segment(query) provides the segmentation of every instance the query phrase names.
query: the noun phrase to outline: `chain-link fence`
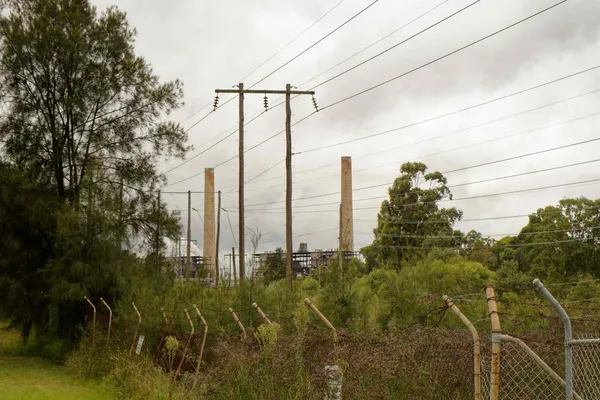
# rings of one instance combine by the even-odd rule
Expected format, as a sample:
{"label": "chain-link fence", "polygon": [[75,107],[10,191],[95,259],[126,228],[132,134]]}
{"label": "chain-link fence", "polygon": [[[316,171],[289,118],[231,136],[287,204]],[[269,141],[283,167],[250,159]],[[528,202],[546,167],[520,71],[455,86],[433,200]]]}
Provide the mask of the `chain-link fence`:
{"label": "chain-link fence", "polygon": [[574,392],[578,394],[585,399],[600,399],[600,344],[590,337],[582,337],[576,340],[578,344],[573,345],[573,386]]}
{"label": "chain-link fence", "polygon": [[574,339],[572,329],[570,317],[562,306],[542,283],[540,280],[536,279],[534,283],[536,287],[548,301],[560,316],[562,320],[564,328],[564,353],[565,359],[564,363],[565,389],[564,397],[568,400],[577,399],[598,399],[600,391],[600,339],[596,337]]}
{"label": "chain-link fence", "polygon": [[[260,392],[259,383],[265,382],[265,373],[273,387],[285,387],[305,373],[310,379],[311,398],[318,398],[327,385],[326,367],[340,362],[343,373],[344,399],[376,398],[505,400],[550,399],[585,400],[600,399],[600,339],[596,339],[600,330],[600,319],[590,314],[598,303],[580,304],[581,300],[571,300],[567,309],[574,314],[573,322],[577,337],[571,337],[569,316],[564,311],[563,324],[552,310],[558,303],[530,299],[503,296],[501,311],[489,305],[496,302],[493,291],[486,296],[481,293],[456,296],[454,300],[464,306],[465,313],[475,317],[473,323],[462,313],[450,298],[445,297],[446,307],[435,306],[411,323],[401,327],[390,324],[380,333],[340,330],[338,346],[333,349],[330,333],[307,321],[310,333],[302,337],[291,333],[278,338],[272,361],[266,364],[253,334],[256,330],[254,324],[248,323],[248,331],[243,342],[238,337],[210,336],[203,356],[202,322],[193,318],[196,332],[192,333],[190,319],[181,315],[167,319],[165,313],[156,313],[155,318],[148,323],[135,318],[117,320],[108,339],[108,324],[99,324],[102,318],[91,315],[92,325],[91,334],[95,335],[96,346],[115,347],[137,351],[140,333],[145,337],[141,352],[150,354],[152,360],[167,372],[180,369],[179,377],[190,376],[203,382],[204,390],[218,391],[242,370],[245,374],[239,384]],[[170,367],[164,365],[163,349],[167,335],[177,340],[178,348],[173,353]],[[271,318],[290,332],[295,331],[287,317],[265,310]],[[207,308],[215,318],[227,318],[232,326],[235,322],[230,311]],[[161,326],[160,332],[154,334],[150,327]],[[491,318],[493,313],[496,319],[496,328]],[[198,369],[198,360],[202,360],[202,368]],[[262,316],[258,321],[268,323]],[[248,311],[258,312],[249,306]],[[498,319],[503,325],[500,331]]]}
{"label": "chain-link fence", "polygon": [[[588,335],[579,339],[572,339],[570,324],[565,323],[564,345],[559,337],[562,333],[554,328],[544,332],[532,332],[523,335],[522,339],[501,333],[499,318],[493,289],[487,292],[487,300],[493,334],[482,337],[471,321],[463,315],[450,298],[444,296],[445,303],[458,317],[470,331],[473,350],[473,396],[474,400],[489,399],[519,399],[551,399],[584,400],[600,398],[600,341]],[[556,326],[559,321],[543,315],[549,326]],[[495,351],[499,356],[499,362],[492,363],[492,355]],[[561,306],[554,300],[549,303],[556,308]],[[493,350],[493,337],[498,345]],[[560,308],[564,316],[568,315]],[[542,292],[547,297],[552,295]],[[588,327],[590,320],[585,320]],[[597,332],[597,324],[593,329]]]}
{"label": "chain-link fence", "polygon": [[563,380],[528,346],[523,342],[518,339],[507,335],[502,335],[502,356],[500,370],[500,398],[508,400],[527,400],[531,399],[546,400],[552,400],[564,398],[565,389]]}

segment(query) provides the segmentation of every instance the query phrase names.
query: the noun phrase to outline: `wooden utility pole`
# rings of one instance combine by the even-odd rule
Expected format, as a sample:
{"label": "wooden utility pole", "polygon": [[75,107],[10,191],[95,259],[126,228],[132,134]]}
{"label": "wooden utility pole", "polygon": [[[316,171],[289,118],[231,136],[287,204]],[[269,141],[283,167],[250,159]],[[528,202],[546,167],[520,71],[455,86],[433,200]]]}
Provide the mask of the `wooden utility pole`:
{"label": "wooden utility pole", "polygon": [[[265,98],[265,110],[268,106],[266,96],[269,94],[280,94],[285,95],[286,99],[286,178],[286,267],[288,282],[288,287],[291,292],[292,288],[292,266],[293,254],[292,231],[292,165],[291,160],[292,156],[291,119],[291,95],[309,95],[314,96],[315,91],[304,91],[292,90],[291,84],[286,84],[286,90],[245,90],[241,82],[236,89],[216,89],[215,93],[233,93],[239,95],[239,133],[240,137],[239,158],[239,236],[240,243],[239,246],[240,258],[240,280],[243,279],[245,270],[244,263],[244,236],[245,232],[244,219],[244,193],[243,130],[244,126],[243,109],[244,94],[264,94]],[[313,104],[317,109],[316,102],[313,96]]]}
{"label": "wooden utility pole", "polygon": [[236,89],[227,89],[223,90],[219,89],[215,90],[217,97],[215,100],[214,109],[216,109],[218,104],[218,93],[231,93],[238,94],[239,98],[239,140],[238,156],[239,166],[239,189],[238,198],[239,208],[238,212],[239,222],[239,254],[240,276],[240,280],[244,279],[245,274],[244,231],[245,233],[244,196],[244,124],[244,94],[249,91],[244,90],[244,83],[239,83]]}
{"label": "wooden utility pole", "polygon": [[292,277],[293,251],[292,224],[292,153],[291,120],[291,86],[288,82],[286,86],[285,102],[286,106],[286,120],[285,124],[286,136],[286,236],[286,273],[288,281],[288,290],[292,292],[292,287],[293,275]]}
{"label": "wooden utility pole", "polygon": [[231,288],[232,284],[232,254],[230,254],[228,255],[229,259],[229,275],[228,273],[229,288]]}
{"label": "wooden utility pole", "polygon": [[340,269],[340,277],[342,281],[343,279],[343,268],[344,264],[343,243],[343,239],[342,234],[343,230],[342,215],[342,204],[340,204],[339,211],[339,242],[338,247],[338,265]]}
{"label": "wooden utility pole", "polygon": [[188,213],[187,228],[186,251],[186,265],[185,280],[188,279],[191,268],[191,207],[191,191],[188,191]]}
{"label": "wooden utility pole", "polygon": [[215,269],[216,273],[215,278],[215,285],[218,285],[219,281],[219,260],[218,256],[219,252],[220,228],[221,205],[221,192],[219,189],[218,193],[218,197],[217,220],[217,230],[216,234],[215,255]]}
{"label": "wooden utility pole", "polygon": [[237,277],[236,268],[235,253],[235,249],[236,248],[232,247],[232,254],[233,268],[234,286],[236,289],[237,287]]}

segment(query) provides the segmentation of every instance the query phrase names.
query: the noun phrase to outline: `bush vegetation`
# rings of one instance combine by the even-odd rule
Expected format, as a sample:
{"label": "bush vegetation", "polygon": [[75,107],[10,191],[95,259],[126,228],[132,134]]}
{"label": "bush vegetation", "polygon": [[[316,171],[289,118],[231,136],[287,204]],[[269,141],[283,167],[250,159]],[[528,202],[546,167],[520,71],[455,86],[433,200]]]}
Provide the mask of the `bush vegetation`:
{"label": "bush vegetation", "polygon": [[[556,332],[556,324],[538,314],[548,314],[548,307],[532,289],[531,280],[538,277],[548,284],[561,283],[552,290],[563,301],[570,302],[600,297],[600,250],[597,239],[600,200],[567,198],[532,213],[518,235],[495,240],[473,230],[465,233],[456,228],[464,213],[456,207],[443,208],[453,200],[446,176],[417,161],[403,164],[378,213],[373,242],[361,250],[364,261],[354,259],[340,266],[335,259],[288,287],[281,248],[269,256],[259,275],[263,279],[246,279],[234,289],[223,286],[209,288],[197,282],[176,280],[171,260],[166,259],[164,238],[180,237],[179,221],[158,194],[166,179],[157,166],[164,157],[184,158],[189,148],[185,129],[166,118],[183,103],[182,85],[179,81],[161,82],[144,59],[135,53],[135,31],[117,6],[100,12],[86,0],[0,0],[0,255],[0,319],[9,321],[11,333],[0,340],[0,353],[35,354],[63,363],[80,379],[110,381],[120,398],[303,399],[321,397],[326,385],[324,366],[336,364],[344,371],[345,398],[435,398],[441,391],[449,398],[468,398],[471,344],[461,321],[447,315],[441,295],[455,297],[465,315],[477,322],[483,336],[487,333],[487,307],[481,291],[490,282],[496,289],[506,331],[528,335]],[[197,306],[210,327],[196,385],[193,391],[203,327],[193,305]],[[337,339],[301,302],[308,297],[338,330]],[[244,342],[228,309],[233,308],[249,332]],[[104,298],[114,309],[110,338],[107,331],[107,314],[99,299]],[[84,295],[95,302],[99,314],[95,328]],[[274,323],[266,324],[251,305],[256,302]],[[571,310],[575,317],[585,316],[592,302]],[[195,332],[193,336],[184,308],[191,314]],[[252,244],[256,250],[262,235],[258,229]],[[140,353],[134,350],[140,334],[144,337]],[[135,303],[142,314],[141,325],[131,303]]]}

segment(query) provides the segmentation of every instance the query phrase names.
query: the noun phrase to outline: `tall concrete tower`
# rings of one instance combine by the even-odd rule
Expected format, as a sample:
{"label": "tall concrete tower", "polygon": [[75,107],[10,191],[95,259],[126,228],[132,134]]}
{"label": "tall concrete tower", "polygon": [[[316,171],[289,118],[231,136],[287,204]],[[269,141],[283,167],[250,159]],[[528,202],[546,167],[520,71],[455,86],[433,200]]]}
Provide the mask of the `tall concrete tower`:
{"label": "tall concrete tower", "polygon": [[203,254],[206,260],[207,266],[209,269],[210,277],[215,278],[215,272],[214,267],[217,254],[215,232],[215,209],[214,168],[205,168],[204,208],[204,224],[203,247]]}
{"label": "tall concrete tower", "polygon": [[342,250],[352,252],[354,251],[353,225],[353,213],[352,190],[352,168],[351,157],[347,156],[341,158],[341,236]]}

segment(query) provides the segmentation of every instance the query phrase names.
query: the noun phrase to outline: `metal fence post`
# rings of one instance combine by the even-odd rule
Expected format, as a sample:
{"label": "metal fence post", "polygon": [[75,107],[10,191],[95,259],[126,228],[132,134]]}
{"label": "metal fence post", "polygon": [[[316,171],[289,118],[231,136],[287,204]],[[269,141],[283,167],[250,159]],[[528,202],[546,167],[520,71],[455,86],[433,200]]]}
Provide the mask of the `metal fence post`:
{"label": "metal fence post", "polygon": [[197,306],[193,303],[193,307],[196,311],[204,326],[204,333],[198,357],[197,362],[194,379],[192,385],[192,390],[194,389],[197,383],[199,370],[200,370],[201,363],[207,335],[208,331],[208,325]]}
{"label": "metal fence post", "polygon": [[330,322],[318,309],[311,301],[308,297],[303,301],[332,332],[333,333],[334,341],[337,346],[337,331],[336,329]]}
{"label": "metal fence post", "polygon": [[[324,367],[328,379],[327,390],[325,394],[325,400],[341,400],[342,396],[342,391],[343,373],[338,365],[329,365]],[[315,315],[332,331],[334,342],[334,353],[336,360],[338,357],[338,341],[337,330],[331,323],[318,309],[311,301],[308,297],[304,301],[305,305],[310,308]]]}
{"label": "metal fence post", "polygon": [[560,304],[554,297],[545,287],[539,279],[536,279],[532,282],[553,307],[560,316],[563,322],[565,341],[565,382],[566,400],[573,400],[573,366],[572,343],[572,330],[569,316]]}
{"label": "metal fence post", "polygon": [[443,299],[448,307],[452,310],[465,325],[472,334],[473,342],[474,377],[474,400],[481,400],[481,352],[479,335],[477,330],[467,317],[463,314],[448,296],[444,295]]}
{"label": "metal fence post", "polygon": [[500,368],[501,346],[501,328],[493,286],[489,284],[485,288],[488,308],[492,327],[492,355],[491,364],[490,387],[490,400],[499,400],[499,394]]}
{"label": "metal fence post", "polygon": [[234,319],[240,328],[240,329],[242,333],[242,340],[244,340],[245,341],[247,337],[247,334],[244,326],[237,316],[235,312],[232,308],[229,308],[229,311],[232,315]]}
{"label": "metal fence post", "polygon": [[162,346],[165,342],[173,322],[170,323],[166,313],[164,309],[164,307],[161,307],[162,316],[165,321],[165,332],[163,336],[161,338],[155,352],[153,356],[153,362],[159,354]]}
{"label": "metal fence post", "polygon": [[186,354],[193,335],[194,335],[195,330],[193,322],[190,317],[188,312],[187,309],[184,309],[187,319],[191,327],[191,331],[189,336],[186,342],[184,349],[183,348],[181,359],[177,367],[176,371],[174,375],[173,380],[174,381],[176,380],[178,376],[183,363],[185,359]]}
{"label": "metal fence post", "polygon": [[132,304],[132,305],[134,309],[138,316],[138,322],[135,330],[131,347],[129,353],[129,355],[131,355],[135,346],[135,344],[140,325],[141,325],[141,321],[142,319],[141,315],[133,301]]}
{"label": "metal fence post", "polygon": [[256,302],[251,305],[257,310],[257,311],[261,316],[266,323],[270,325],[273,323],[270,320],[257,304]]}
{"label": "metal fence post", "polygon": [[107,343],[109,342],[111,329],[112,319],[112,310],[101,296],[100,300],[109,311],[109,318],[107,334]]}
{"label": "metal fence post", "polygon": [[93,315],[92,334],[92,345],[96,344],[95,343],[95,335],[96,315],[96,308],[92,302],[86,297],[88,296],[84,296],[84,299],[90,304],[93,309]]}

